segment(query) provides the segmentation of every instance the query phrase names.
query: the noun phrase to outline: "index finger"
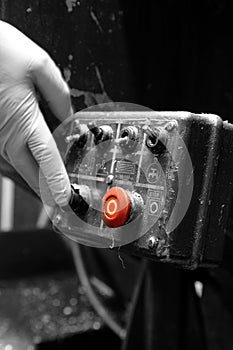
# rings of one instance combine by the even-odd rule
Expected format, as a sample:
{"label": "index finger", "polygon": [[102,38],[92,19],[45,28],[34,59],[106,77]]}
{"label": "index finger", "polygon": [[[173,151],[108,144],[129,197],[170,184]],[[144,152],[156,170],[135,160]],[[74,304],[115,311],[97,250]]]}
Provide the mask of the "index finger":
{"label": "index finger", "polygon": [[69,117],[73,112],[71,101],[70,92],[69,88],[67,84],[62,77],[61,73],[59,69],[51,58],[46,52],[41,49],[41,54],[35,58],[35,59],[31,64],[30,70],[32,79],[34,83],[40,91],[47,102],[50,108],[57,118],[58,117],[62,121]]}

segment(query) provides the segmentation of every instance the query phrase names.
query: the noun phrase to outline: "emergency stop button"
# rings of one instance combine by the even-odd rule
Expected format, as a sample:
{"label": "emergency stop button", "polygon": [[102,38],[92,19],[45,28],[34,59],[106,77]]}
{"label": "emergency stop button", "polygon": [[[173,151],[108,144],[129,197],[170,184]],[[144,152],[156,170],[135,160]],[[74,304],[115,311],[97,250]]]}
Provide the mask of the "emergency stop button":
{"label": "emergency stop button", "polygon": [[127,193],[123,188],[119,187],[113,187],[108,191],[107,191],[102,200],[102,208],[101,212],[103,220],[108,227],[114,228],[119,227],[125,224],[127,221],[129,217],[131,204],[130,199]]}

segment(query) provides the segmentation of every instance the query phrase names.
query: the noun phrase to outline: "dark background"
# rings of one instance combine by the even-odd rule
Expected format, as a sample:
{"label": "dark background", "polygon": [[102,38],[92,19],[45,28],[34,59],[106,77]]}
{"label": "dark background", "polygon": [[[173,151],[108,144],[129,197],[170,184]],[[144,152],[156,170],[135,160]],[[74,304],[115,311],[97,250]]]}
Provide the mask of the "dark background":
{"label": "dark background", "polygon": [[1,0],[0,17],[16,26],[48,51],[58,64],[69,83],[73,97],[73,102],[77,110],[93,104],[112,100],[139,103],[156,110],[188,110],[194,112],[209,112],[218,114],[224,119],[231,120],[233,105],[233,37],[232,23],[233,5],[232,1],[207,0],[185,1],[165,0],[145,1],[125,0],[79,0],[31,0],[11,1]]}

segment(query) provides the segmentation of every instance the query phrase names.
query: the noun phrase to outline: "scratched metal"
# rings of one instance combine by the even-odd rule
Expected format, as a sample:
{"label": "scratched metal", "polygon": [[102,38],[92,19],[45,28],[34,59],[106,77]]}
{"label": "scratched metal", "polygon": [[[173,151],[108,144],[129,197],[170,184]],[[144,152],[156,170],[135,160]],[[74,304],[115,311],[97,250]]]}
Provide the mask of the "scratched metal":
{"label": "scratched metal", "polygon": [[60,68],[71,89],[71,93],[74,105],[77,110],[99,103],[108,102],[113,100],[124,101],[131,101],[133,96],[132,83],[125,34],[123,29],[124,19],[124,13],[120,6],[119,1],[115,0],[110,1],[104,0],[99,1],[85,0],[62,0],[58,1],[46,0],[24,0],[20,1],[0,1],[0,17],[16,26],[36,42],[49,52]]}

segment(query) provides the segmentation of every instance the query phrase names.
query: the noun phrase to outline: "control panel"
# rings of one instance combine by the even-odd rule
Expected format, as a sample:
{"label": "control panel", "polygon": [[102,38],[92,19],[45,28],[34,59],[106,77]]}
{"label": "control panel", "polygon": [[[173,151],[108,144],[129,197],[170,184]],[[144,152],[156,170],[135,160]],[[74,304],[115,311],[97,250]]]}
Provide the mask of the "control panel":
{"label": "control panel", "polygon": [[[74,191],[82,198],[82,205],[74,211],[58,208],[53,218],[53,224],[58,230],[79,243],[100,248],[117,248],[136,255],[150,258],[158,261],[167,262],[193,269],[199,265],[217,265],[221,259],[226,217],[225,213],[229,206],[231,194],[227,188],[231,176],[223,177],[226,185],[225,195],[219,187],[219,197],[215,184],[222,181],[219,169],[224,126],[221,119],[214,115],[197,115],[185,112],[119,111],[83,111],[76,114],[61,133],[65,165]],[[221,221],[213,220],[210,215],[214,215]]]}

